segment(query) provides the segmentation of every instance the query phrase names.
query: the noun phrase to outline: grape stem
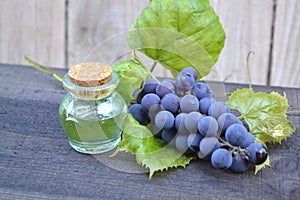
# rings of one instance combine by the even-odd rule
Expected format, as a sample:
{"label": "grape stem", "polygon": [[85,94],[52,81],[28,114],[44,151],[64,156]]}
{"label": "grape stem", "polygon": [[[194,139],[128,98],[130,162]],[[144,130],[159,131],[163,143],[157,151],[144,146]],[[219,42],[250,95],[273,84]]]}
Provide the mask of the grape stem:
{"label": "grape stem", "polygon": [[152,72],[153,72],[158,63],[157,61],[154,61],[150,70]]}
{"label": "grape stem", "polygon": [[220,140],[221,147],[229,147],[231,149],[231,153],[238,152],[243,152],[247,151],[247,150],[240,147],[234,146],[229,143],[221,138],[220,136],[219,138],[219,142]]}
{"label": "grape stem", "polygon": [[246,66],[248,75],[249,84],[249,88],[252,89],[251,75],[249,65],[249,59],[251,54],[255,55],[256,54],[252,51],[250,51],[247,56],[246,62]]}
{"label": "grape stem", "polygon": [[153,78],[159,83],[161,82],[151,73],[153,72],[149,70],[147,66],[145,66],[145,65],[141,59],[137,56],[135,50],[132,51],[132,56],[134,60],[138,62],[147,72],[148,70],[148,72],[151,76]]}
{"label": "grape stem", "polygon": [[63,80],[62,76],[55,71],[50,69],[49,68],[37,63],[25,56],[24,59],[28,64],[39,70],[52,75],[54,79],[58,82],[62,84]]}

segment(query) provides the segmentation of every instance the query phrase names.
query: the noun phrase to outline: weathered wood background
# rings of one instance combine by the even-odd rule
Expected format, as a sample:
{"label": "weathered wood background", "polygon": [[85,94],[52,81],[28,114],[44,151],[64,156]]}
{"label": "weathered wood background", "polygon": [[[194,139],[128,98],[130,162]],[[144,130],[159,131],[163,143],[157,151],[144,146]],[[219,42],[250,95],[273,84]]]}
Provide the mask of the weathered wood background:
{"label": "weathered wood background", "polygon": [[[99,58],[105,62],[112,62],[123,54],[130,55],[126,46],[125,33],[144,7],[148,4],[149,0],[103,0],[99,1],[89,0],[0,0],[0,63],[17,63],[25,64],[22,57],[25,55],[45,65],[60,68],[67,68],[76,63],[87,60],[97,53],[101,53]],[[227,37],[226,43],[220,57],[208,79],[231,82],[248,83],[246,64],[246,56],[249,51],[254,51],[255,55],[250,58],[251,77],[254,84],[273,85],[300,87],[299,75],[300,71],[300,0],[294,0],[210,0],[224,27]],[[170,76],[167,71],[160,69],[154,71],[160,76]],[[96,50],[89,54],[97,46]]]}

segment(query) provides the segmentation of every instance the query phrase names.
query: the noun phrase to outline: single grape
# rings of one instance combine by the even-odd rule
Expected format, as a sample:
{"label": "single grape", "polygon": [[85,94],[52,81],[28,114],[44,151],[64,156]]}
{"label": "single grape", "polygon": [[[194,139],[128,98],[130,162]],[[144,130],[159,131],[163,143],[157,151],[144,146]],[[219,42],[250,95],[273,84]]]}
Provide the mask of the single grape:
{"label": "single grape", "polygon": [[179,101],[180,101],[177,95],[172,93],[168,93],[170,94],[166,94],[163,98],[162,97],[161,104],[164,109],[169,111],[173,113],[177,113],[177,112],[179,108]]}
{"label": "single grape", "polygon": [[150,107],[156,104],[159,104],[160,102],[160,97],[157,95],[153,93],[148,93],[150,94],[146,94],[142,99],[141,104],[142,105],[144,110],[147,111],[151,108]]}
{"label": "single grape", "polygon": [[201,118],[198,123],[198,129],[200,133],[201,134],[205,137],[206,136],[214,136],[218,134],[218,124],[215,118],[214,118],[210,116],[206,116],[202,118]]}
{"label": "single grape", "polygon": [[145,112],[141,104],[135,104],[131,105],[128,109],[128,113],[132,114],[132,115],[139,123],[144,124],[148,122],[149,117],[147,113],[148,112]]}
{"label": "single grape", "polygon": [[206,114],[206,115],[208,114],[208,110],[212,103],[213,105],[213,103],[217,101],[214,98],[210,97],[206,97],[202,98],[199,102],[199,109],[202,114]]}
{"label": "single grape", "polygon": [[157,128],[162,129],[171,129],[173,127],[174,123],[174,117],[172,113],[168,111],[161,111],[156,115],[155,120],[155,126],[156,124]]}
{"label": "single grape", "polygon": [[176,78],[175,83],[177,88],[180,89],[180,90],[185,92],[191,90],[192,88],[195,84],[195,80],[192,74],[187,72],[181,72]]}
{"label": "single grape", "polygon": [[219,116],[224,113],[230,113],[230,109],[229,108],[225,103],[221,102],[215,102],[212,104],[211,105],[208,110],[208,115],[214,117],[216,119],[218,119]]}
{"label": "single grape", "polygon": [[249,159],[250,163],[255,165],[259,165],[265,162],[268,156],[268,154],[266,150],[261,143],[253,143],[249,145],[248,150]]}
{"label": "single grape", "polygon": [[181,113],[177,115],[175,119],[175,127],[178,132],[178,133],[183,134],[189,134],[189,131],[186,129],[185,124],[185,119],[187,115],[186,113]]}
{"label": "single grape", "polygon": [[242,148],[246,148],[247,147],[251,144],[255,142],[256,138],[251,134],[248,132],[248,135],[247,133],[246,138],[243,142],[241,146]]}
{"label": "single grape", "polygon": [[194,111],[198,111],[199,107],[199,102],[197,98],[193,95],[185,95],[185,96],[181,98],[180,103],[180,109],[182,113],[189,113]]}
{"label": "single grape", "polygon": [[247,170],[249,166],[249,162],[246,157],[243,153],[238,153],[234,156],[233,157],[233,161],[231,166],[230,169],[235,172],[243,172],[247,171]]}
{"label": "single grape", "polygon": [[187,140],[187,144],[190,150],[194,152],[198,152],[199,150],[200,141],[203,139],[203,136],[199,134],[194,133],[190,133],[192,134],[189,134]]}
{"label": "single grape", "polygon": [[215,150],[212,155],[211,158],[211,162],[214,167],[218,169],[227,169],[231,167],[233,161],[231,153],[227,150],[222,148],[218,148],[220,149]]}
{"label": "single grape", "polygon": [[192,94],[198,98],[198,100],[200,100],[205,97],[211,97],[210,89],[209,88],[207,84],[202,81],[200,81],[196,83],[192,89]]}
{"label": "single grape", "polygon": [[157,80],[153,78],[147,78],[144,85],[143,92],[146,94],[151,93],[155,93],[156,89],[156,88],[158,84]]}
{"label": "single grape", "polygon": [[165,81],[163,81],[157,85],[155,92],[160,98],[164,98],[162,97],[169,93],[175,93],[175,89],[173,84],[171,82]]}
{"label": "single grape", "polygon": [[168,144],[173,140],[177,133],[176,129],[174,128],[172,128],[168,130],[166,129],[162,131],[162,137],[163,141],[167,143]]}
{"label": "single grape", "polygon": [[221,114],[218,118],[218,124],[222,132],[225,132],[228,127],[233,124],[241,124],[242,126],[242,123],[236,116],[231,113],[225,113]]}
{"label": "single grape", "polygon": [[181,72],[182,73],[189,73],[193,75],[195,81],[197,81],[198,77],[198,73],[195,68],[191,67],[186,67],[182,69]]}
{"label": "single grape", "polygon": [[243,125],[239,124],[234,124],[230,126],[226,129],[225,136],[226,141],[232,145],[237,146],[242,146],[247,136],[248,132],[246,128]]}
{"label": "single grape", "polygon": [[204,137],[201,141],[199,147],[200,151],[198,153],[198,157],[202,159],[206,159],[210,158],[211,154],[216,150],[220,148],[220,143],[216,137]]}
{"label": "single grape", "polygon": [[197,112],[193,111],[195,112],[190,112],[190,113],[186,115],[184,122],[186,129],[191,133],[197,133],[198,129],[198,124],[199,120],[203,117],[199,112]]}
{"label": "single grape", "polygon": [[183,135],[179,134],[176,137],[175,142],[175,146],[177,150],[183,153],[187,152],[188,148],[187,144],[187,140],[188,136],[187,135]]}

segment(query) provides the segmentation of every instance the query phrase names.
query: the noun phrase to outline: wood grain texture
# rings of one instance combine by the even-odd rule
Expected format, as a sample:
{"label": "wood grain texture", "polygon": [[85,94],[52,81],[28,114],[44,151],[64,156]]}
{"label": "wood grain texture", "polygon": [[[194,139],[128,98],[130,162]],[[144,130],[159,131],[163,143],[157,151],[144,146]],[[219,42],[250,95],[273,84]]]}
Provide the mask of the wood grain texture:
{"label": "wood grain texture", "polygon": [[65,62],[65,5],[65,1],[58,0],[46,1],[32,0],[28,1],[18,0],[0,0],[0,46],[1,44],[0,53],[0,59],[2,63],[24,63],[23,58],[25,55],[49,66],[64,68]]}
{"label": "wood grain texture", "polygon": [[243,83],[249,83],[248,79],[246,65],[246,58],[249,51],[254,51],[256,56],[252,56],[249,62],[252,82],[256,84],[266,84],[269,64],[269,55],[271,40],[271,33],[273,10],[273,0],[242,0],[244,1],[236,0],[219,1],[217,0],[210,0],[211,4],[214,8],[224,28],[226,35],[225,45],[222,51],[218,61],[215,66],[213,71],[207,79],[221,81],[225,79],[230,82]]}
{"label": "wood grain texture", "polygon": [[[50,1],[30,0],[26,1],[20,0],[0,0],[0,63],[24,63],[23,56],[25,55],[47,66],[63,68],[68,68],[77,63],[96,59],[111,64],[130,57],[130,51],[126,42],[126,32],[144,7],[148,4],[149,0],[103,0],[99,1],[87,0],[54,0]],[[247,71],[245,66],[247,53],[252,50],[256,54],[250,58],[250,65],[253,84],[268,84],[268,73],[270,68],[271,75],[269,81],[271,85],[277,85],[299,87],[300,83],[298,76],[300,72],[300,59],[299,55],[300,27],[299,15],[300,11],[300,4],[298,0],[242,0],[230,0],[224,1],[210,0],[224,27],[227,37],[225,46],[212,72],[206,79],[220,81],[225,79],[229,82],[248,83]],[[154,71],[154,75],[168,77],[172,76],[168,71],[160,67]],[[151,66],[152,62],[144,58],[147,66]],[[274,24],[274,36],[272,39],[272,28]],[[276,6],[275,13],[273,9],[274,3]]]}
{"label": "wood grain texture", "polygon": [[[146,173],[130,173],[115,169],[97,157],[78,153],[69,147],[67,137],[59,123],[58,112],[59,103],[66,93],[51,77],[26,66],[0,65],[0,182],[0,197],[7,199],[152,199],[225,199],[259,199],[274,200],[290,199],[294,200],[299,199],[300,191],[300,118],[299,114],[289,115],[289,119],[295,123],[297,130],[295,134],[280,145],[274,144],[269,147],[272,168],[266,168],[254,176],[252,170],[239,174],[224,170],[214,170],[209,162],[203,161],[193,161],[186,169],[180,168],[155,174],[150,182]],[[254,86],[254,91],[276,91],[282,94],[285,92],[289,101],[291,110],[300,110],[300,89],[292,89],[280,87],[268,87]],[[247,86],[240,84],[224,84],[227,92]],[[21,80],[12,85],[10,80]],[[21,94],[31,94],[26,96]]]}
{"label": "wood grain texture", "polygon": [[[134,0],[126,0],[121,3],[117,0],[109,1],[111,0],[95,1],[89,0],[85,1],[77,0],[69,0],[69,35],[68,39],[69,45],[69,64],[70,66],[80,62],[86,59],[94,59],[103,60],[103,62],[110,63],[119,56],[127,52],[129,49],[126,43],[126,32],[129,28],[142,9],[147,4],[147,0],[140,1]],[[96,48],[90,56],[89,55],[96,46]]]}
{"label": "wood grain texture", "polygon": [[300,72],[300,19],[300,1],[296,0],[277,0],[276,9],[275,21],[274,28],[274,34],[273,51],[271,73],[271,84],[276,85],[289,86],[300,87],[300,80],[299,76]]}
{"label": "wood grain texture", "polygon": [[[107,0],[97,1],[89,0],[85,1],[77,0],[69,0],[69,35],[68,40],[69,46],[68,50],[69,54],[68,63],[68,67],[80,62],[87,61],[100,61],[109,64],[113,64],[119,61],[129,59],[131,58],[131,50],[128,46],[127,41],[127,32],[135,20],[146,6],[147,6],[150,0],[122,0],[122,3],[118,0]],[[155,75],[162,76],[170,76],[170,73],[166,70],[160,67],[158,67],[154,72]],[[144,58],[145,64],[150,68],[153,62],[141,55]]]}

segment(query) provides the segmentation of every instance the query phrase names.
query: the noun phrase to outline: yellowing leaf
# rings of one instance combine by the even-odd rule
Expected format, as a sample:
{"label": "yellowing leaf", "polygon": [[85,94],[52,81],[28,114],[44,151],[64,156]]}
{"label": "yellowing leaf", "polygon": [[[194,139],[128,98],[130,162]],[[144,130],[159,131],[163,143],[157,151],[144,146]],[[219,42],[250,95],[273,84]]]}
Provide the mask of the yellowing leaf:
{"label": "yellowing leaf", "polygon": [[125,127],[122,135],[122,139],[118,145],[117,151],[122,151],[129,152],[135,155],[137,163],[150,169],[149,180],[155,172],[160,171],[166,170],[170,168],[184,167],[189,164],[193,157],[189,157],[179,152],[173,148],[169,147],[162,141],[158,139],[154,138],[150,130],[146,127],[139,124],[132,116],[133,115],[127,114],[125,121]]}
{"label": "yellowing leaf", "polygon": [[263,92],[254,93],[253,88],[246,88],[242,89],[238,89],[230,95],[227,102],[228,106],[232,109],[237,109],[241,114],[240,118],[245,120],[249,127],[250,131],[258,140],[264,144],[271,142],[276,142],[281,143],[282,139],[285,139],[291,135],[295,130],[294,126],[292,124],[287,118],[286,113],[289,106],[286,97],[274,92],[267,94]]}

